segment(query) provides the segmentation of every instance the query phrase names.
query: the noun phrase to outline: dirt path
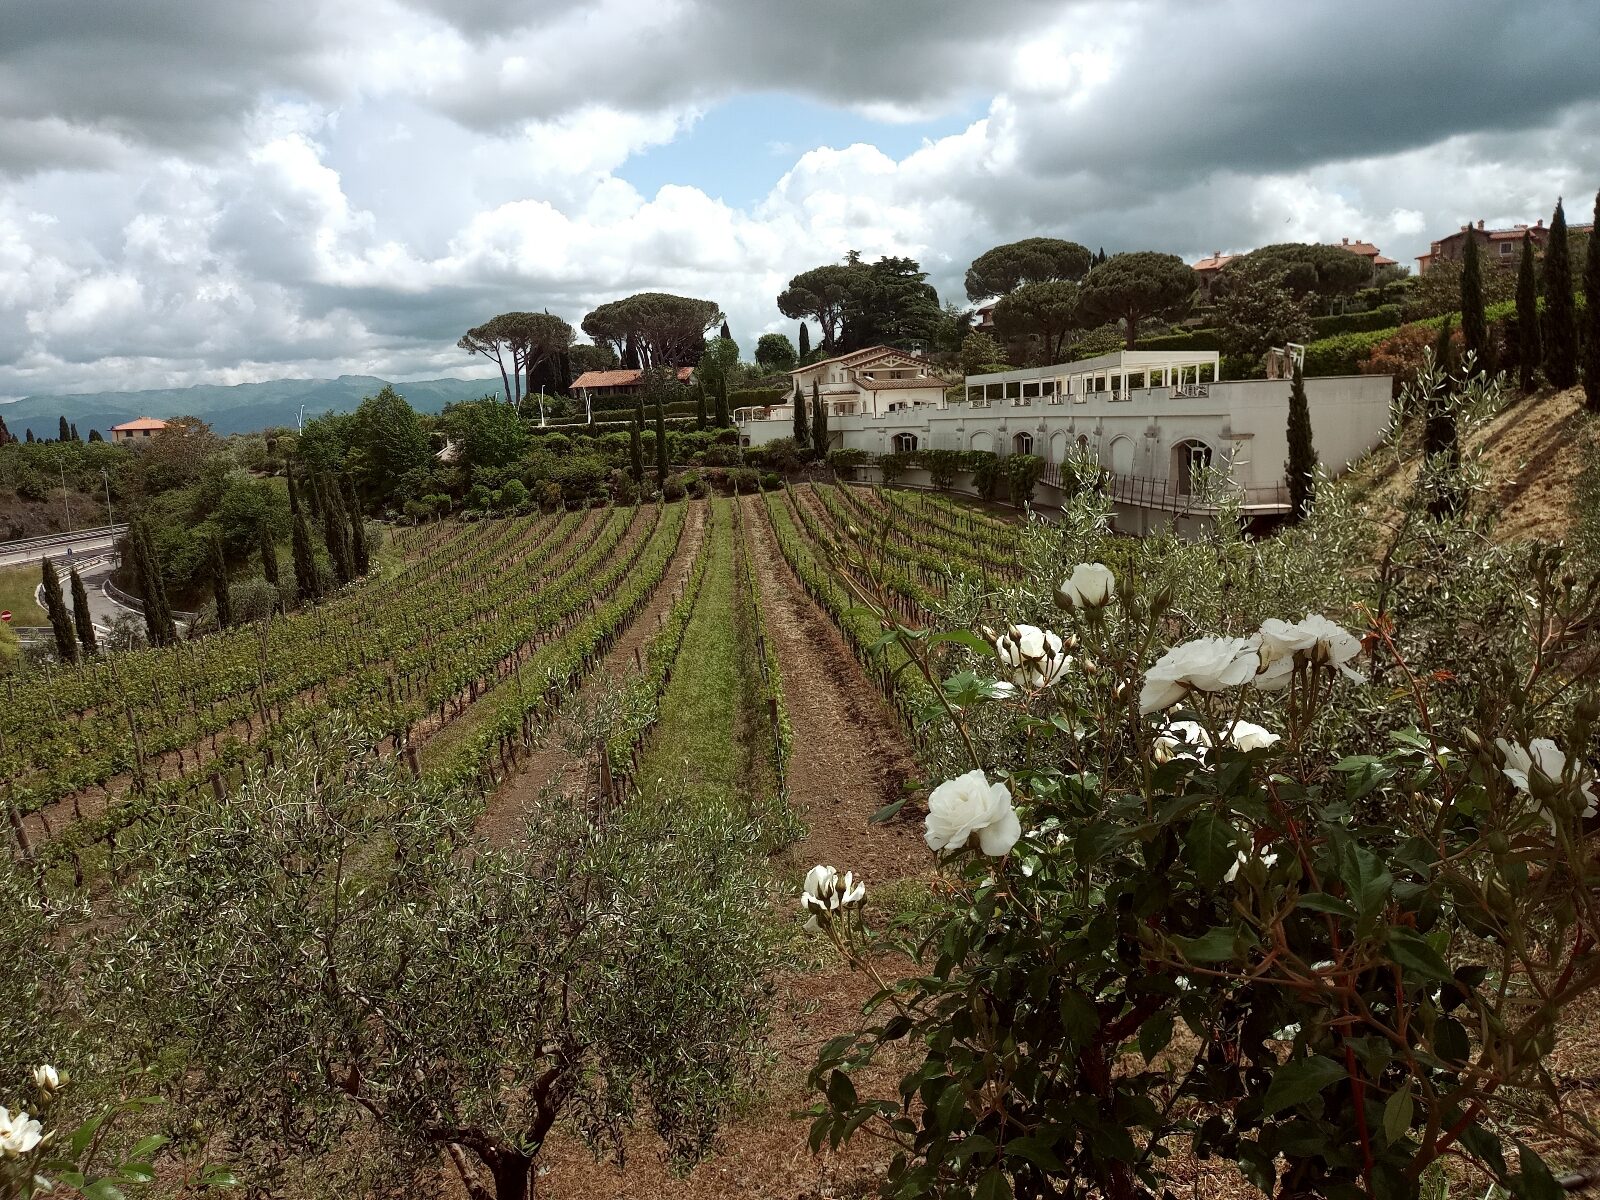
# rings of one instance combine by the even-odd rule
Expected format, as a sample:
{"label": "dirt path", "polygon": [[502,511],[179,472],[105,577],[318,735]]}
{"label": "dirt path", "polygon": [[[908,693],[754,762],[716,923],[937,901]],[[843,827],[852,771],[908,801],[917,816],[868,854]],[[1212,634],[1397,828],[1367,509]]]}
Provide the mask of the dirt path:
{"label": "dirt path", "polygon": [[[643,611],[627,627],[596,670],[580,686],[574,698],[577,710],[602,687],[613,687],[637,669],[634,655],[642,653],[686,582],[706,532],[707,509],[704,501],[690,501],[681,544],[666,576]],[[520,770],[490,800],[476,830],[495,845],[505,845],[519,833],[525,816],[554,781],[566,792],[586,783],[586,764],[575,763],[563,744],[564,724],[559,720],[553,728],[545,731],[543,744],[524,761]]]}
{"label": "dirt path", "polygon": [[879,883],[926,870],[930,858],[915,823],[902,820],[874,827],[868,823],[873,812],[902,795],[906,782],[917,777],[917,765],[894,714],[862,671],[836,626],[808,597],[782,557],[760,496],[741,500],[769,634],[778,659],[795,745],[789,776],[790,801],[798,808],[810,832],[790,852],[797,861],[832,864]]}

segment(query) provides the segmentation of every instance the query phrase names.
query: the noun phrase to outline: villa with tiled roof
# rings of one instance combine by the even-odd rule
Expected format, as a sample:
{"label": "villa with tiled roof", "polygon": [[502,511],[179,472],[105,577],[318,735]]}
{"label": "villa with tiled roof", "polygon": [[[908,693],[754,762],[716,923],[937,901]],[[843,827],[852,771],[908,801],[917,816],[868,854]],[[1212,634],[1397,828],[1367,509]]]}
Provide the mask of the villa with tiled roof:
{"label": "villa with tiled roof", "polygon": [[[791,397],[796,386],[809,404],[814,383],[820,400],[828,406],[829,414],[875,416],[911,408],[944,407],[947,382],[931,361],[914,353],[880,345],[818,361],[791,371]],[[792,405],[785,403],[735,416],[738,420],[792,419]]]}

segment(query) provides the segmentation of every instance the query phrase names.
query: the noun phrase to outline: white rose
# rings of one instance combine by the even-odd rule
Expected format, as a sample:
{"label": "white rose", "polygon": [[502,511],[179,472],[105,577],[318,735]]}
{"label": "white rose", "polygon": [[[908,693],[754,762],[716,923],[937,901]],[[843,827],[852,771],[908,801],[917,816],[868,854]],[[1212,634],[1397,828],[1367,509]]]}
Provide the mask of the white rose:
{"label": "white rose", "polygon": [[974,833],[984,854],[997,857],[1007,854],[1021,836],[1021,826],[1008,789],[1002,782],[990,784],[982,770],[976,769],[936,787],[929,797],[924,841],[938,854],[965,847]]}
{"label": "white rose", "polygon": [[1011,669],[1013,681],[1016,687],[1036,690],[1055,685],[1065,675],[1073,660],[1066,654],[1062,639],[1053,632],[1029,625],[1013,625],[1002,635],[993,638],[997,656],[1002,665]]}
{"label": "white rose", "polygon": [[1214,692],[1243,684],[1256,676],[1260,661],[1257,643],[1254,638],[1202,637],[1169,649],[1146,673],[1140,699],[1141,713],[1146,715],[1169,707],[1180,700],[1191,690]]}
{"label": "white rose", "polygon": [[1097,563],[1081,563],[1075,566],[1069,578],[1062,582],[1057,591],[1057,597],[1069,602],[1072,607],[1098,609],[1108,604],[1115,588],[1115,577],[1112,571],[1103,564]]}
{"label": "white rose", "polygon": [[1253,857],[1259,860],[1269,869],[1277,862],[1278,856],[1274,853],[1269,853],[1258,851],[1253,855],[1245,851],[1239,851],[1235,862],[1224,875],[1224,882],[1230,883],[1235,881],[1241,869],[1247,865]]}
{"label": "white rose", "polygon": [[1153,756],[1156,762],[1165,763],[1177,758],[1202,760],[1206,757],[1205,753],[1212,745],[1212,739],[1204,727],[1193,721],[1179,721],[1170,723],[1164,732],[1157,736],[1153,745]]}
{"label": "white rose", "polygon": [[865,894],[864,882],[855,881],[852,872],[846,872],[842,877],[833,866],[818,864],[809,871],[804,881],[800,901],[801,908],[811,914],[805,928],[814,931],[820,928],[819,920],[830,920],[844,911],[861,903]]}
{"label": "white rose", "polygon": [[[1567,787],[1569,770],[1567,757],[1551,739],[1541,738],[1532,741],[1526,748],[1503,739],[1496,739],[1496,745],[1506,760],[1501,772],[1521,791],[1541,802],[1541,813],[1553,832],[1557,826],[1556,816],[1548,809],[1548,801]],[[1583,804],[1582,815],[1585,819],[1594,817],[1600,809],[1600,784],[1590,777],[1590,773],[1584,764],[1578,763],[1572,770],[1571,782]]]}
{"label": "white rose", "polygon": [[42,1140],[42,1126],[25,1111],[20,1109],[13,1115],[4,1105],[0,1105],[0,1156],[10,1159],[15,1159],[35,1148]]}
{"label": "white rose", "polygon": [[1313,666],[1326,666],[1337,669],[1351,679],[1360,681],[1362,677],[1347,664],[1360,653],[1361,644],[1358,638],[1324,616],[1308,613],[1301,622],[1292,623],[1273,618],[1264,621],[1259,633],[1262,668],[1255,681],[1257,687],[1269,691],[1282,690],[1288,686],[1297,660]]}
{"label": "white rose", "polygon": [[1281,740],[1279,735],[1270,731],[1259,725],[1246,721],[1240,720],[1234,722],[1229,733],[1229,739],[1233,746],[1247,752],[1273,745]]}

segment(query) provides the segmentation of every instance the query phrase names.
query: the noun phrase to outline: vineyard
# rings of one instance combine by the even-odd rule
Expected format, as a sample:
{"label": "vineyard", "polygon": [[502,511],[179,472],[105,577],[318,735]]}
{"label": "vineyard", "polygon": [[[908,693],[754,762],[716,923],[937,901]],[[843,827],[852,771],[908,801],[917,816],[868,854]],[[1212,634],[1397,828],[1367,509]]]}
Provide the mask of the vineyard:
{"label": "vineyard", "polygon": [[[13,841],[0,998],[0,1072],[52,1056],[86,1079],[73,1096],[124,1115],[122,1182],[162,1170],[292,1196],[421,1192],[473,1199],[551,1195],[1045,1195],[1071,1175],[1086,1192],[1136,1200],[1144,1183],[1197,1181],[1218,1156],[1224,1194],[1271,1191],[1274,1171],[1303,1172],[1293,1194],[1443,1194],[1476,1170],[1544,1200],[1596,1114],[1588,1001],[1600,981],[1592,882],[1576,864],[1599,798],[1592,768],[1533,735],[1579,746],[1595,727],[1593,603],[1557,550],[1491,547],[1464,529],[1402,531],[1377,554],[1364,518],[1331,493],[1303,536],[1116,539],[1092,495],[1051,523],[1013,520],[936,493],[808,481],[752,494],[395,528],[383,569],[313,605],[210,635],[9,678],[0,717],[0,764]],[[128,1056],[171,1114],[142,1142],[114,1056]],[[1535,606],[1523,636],[1487,638],[1513,602]],[[1369,623],[1364,642],[1319,611]]]}

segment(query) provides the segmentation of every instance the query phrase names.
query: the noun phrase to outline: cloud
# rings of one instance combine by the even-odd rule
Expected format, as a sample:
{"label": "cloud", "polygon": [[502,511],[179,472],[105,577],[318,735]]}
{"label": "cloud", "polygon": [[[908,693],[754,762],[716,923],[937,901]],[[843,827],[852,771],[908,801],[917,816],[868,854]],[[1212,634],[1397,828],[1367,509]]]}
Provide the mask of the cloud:
{"label": "cloud", "polygon": [[[1599,26],[1576,0],[1534,0],[1514,12],[1493,1],[1281,6],[1258,0],[1123,0],[778,4],[775,0],[412,0],[290,1],[232,9],[186,1],[0,0],[0,395],[362,371],[408,376],[472,370],[453,345],[461,329],[507,307],[549,308],[575,323],[598,302],[641,289],[671,290],[718,300],[748,351],[760,331],[784,327],[772,299],[792,273],[853,250],[918,257],[944,296],[959,300],[966,263],[995,242],[1047,232],[1112,250],[1154,247],[1191,256],[1289,239],[1369,238],[1403,261],[1464,220],[1514,221],[1546,214],[1563,191],[1575,216],[1600,178]],[[630,159],[651,147],[662,163],[708,110],[754,93],[803,96],[883,122],[937,119],[947,132],[896,155],[865,139],[827,146],[801,128],[757,129],[721,156],[772,165],[771,190],[754,204],[728,205],[689,159],[676,181],[647,195],[627,179]]]}

